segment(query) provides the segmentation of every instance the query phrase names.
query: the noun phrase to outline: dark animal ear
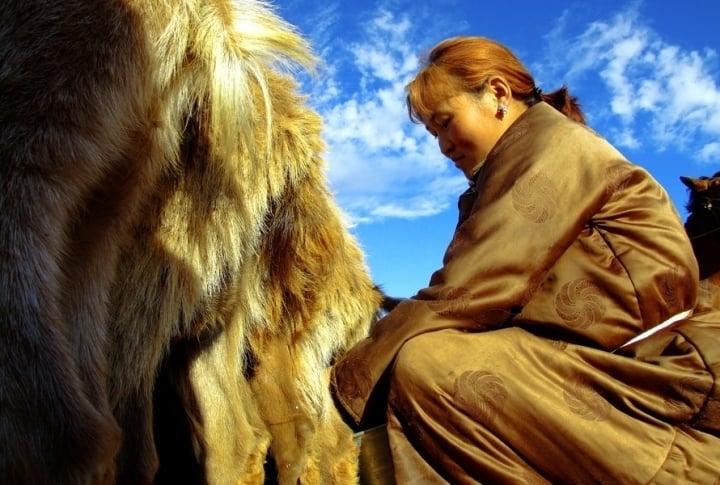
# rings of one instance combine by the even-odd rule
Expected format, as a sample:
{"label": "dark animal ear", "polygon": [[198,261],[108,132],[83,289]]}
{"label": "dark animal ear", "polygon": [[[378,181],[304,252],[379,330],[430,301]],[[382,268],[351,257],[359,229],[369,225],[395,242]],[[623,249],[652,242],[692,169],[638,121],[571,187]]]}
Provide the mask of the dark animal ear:
{"label": "dark animal ear", "polygon": [[713,198],[720,197],[720,175],[717,174],[707,181],[707,189],[709,193],[708,196]]}
{"label": "dark animal ear", "polygon": [[680,179],[686,186],[688,188],[694,192],[704,192],[709,188],[711,180],[706,177],[700,178],[696,178],[690,177],[680,176]]}
{"label": "dark animal ear", "polygon": [[696,185],[698,180],[692,177],[680,176],[680,179],[686,187],[692,190],[696,190]]}

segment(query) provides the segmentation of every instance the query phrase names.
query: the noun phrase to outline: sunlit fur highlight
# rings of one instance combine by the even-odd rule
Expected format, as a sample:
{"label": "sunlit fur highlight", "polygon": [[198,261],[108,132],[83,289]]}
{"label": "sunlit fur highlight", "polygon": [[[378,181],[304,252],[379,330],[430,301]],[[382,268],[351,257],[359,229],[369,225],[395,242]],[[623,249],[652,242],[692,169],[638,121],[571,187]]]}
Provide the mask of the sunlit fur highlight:
{"label": "sunlit fur highlight", "polygon": [[338,416],[327,389],[327,369],[333,358],[366,333],[382,297],[370,281],[360,248],[344,226],[324,180],[320,119],[297,93],[293,71],[311,66],[314,60],[307,43],[264,2],[244,0],[108,0],[90,1],[8,0],[0,14],[0,151],[2,170],[0,174],[0,321],[4,347],[0,362],[0,483],[151,483],[158,467],[153,436],[152,392],[162,362],[190,420],[194,454],[208,483],[262,483],[268,449],[277,463],[279,483],[354,483],[357,475],[356,451],[350,430]]}

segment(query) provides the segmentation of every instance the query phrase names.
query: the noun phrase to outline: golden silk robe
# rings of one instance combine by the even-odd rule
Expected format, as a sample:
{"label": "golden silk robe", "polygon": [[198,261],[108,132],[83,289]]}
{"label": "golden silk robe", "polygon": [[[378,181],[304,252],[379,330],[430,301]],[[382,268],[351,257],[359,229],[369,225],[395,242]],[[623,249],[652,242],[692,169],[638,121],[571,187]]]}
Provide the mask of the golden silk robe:
{"label": "golden silk robe", "polygon": [[332,369],[331,385],[339,406],[361,427],[386,420],[397,482],[506,483],[516,481],[662,483],[684,477],[703,480],[720,476],[720,443],[717,411],[720,315],[711,311],[679,322],[633,344],[618,349],[633,338],[695,305],[698,288],[698,268],[682,223],[666,193],[645,170],[628,162],[618,151],[590,129],[568,119],[547,104],[539,102],[520,117],[500,139],[481,168],[474,186],[460,198],[460,221],[443,260],[443,267],[432,275],[429,285],[378,322],[368,337],[351,349]]}

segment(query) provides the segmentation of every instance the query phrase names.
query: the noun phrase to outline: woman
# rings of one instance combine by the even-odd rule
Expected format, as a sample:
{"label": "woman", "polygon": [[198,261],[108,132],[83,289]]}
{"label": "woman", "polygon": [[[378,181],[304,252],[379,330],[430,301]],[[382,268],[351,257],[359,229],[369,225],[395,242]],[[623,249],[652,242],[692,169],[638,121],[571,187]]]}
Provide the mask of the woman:
{"label": "woman", "polygon": [[440,149],[470,180],[470,189],[460,197],[460,219],[440,269],[432,275],[429,285],[378,322],[369,336],[348,352],[333,369],[332,387],[340,407],[362,428],[386,419],[392,459],[397,483],[642,483],[713,482],[720,474],[717,373],[720,356],[718,313],[689,317],[697,299],[698,269],[681,221],[665,191],[645,170],[628,162],[613,146],[585,126],[580,108],[565,88],[543,95],[519,60],[506,47],[485,38],[465,37],[446,40],[431,50],[428,62],[407,87],[409,115],[438,139]]}

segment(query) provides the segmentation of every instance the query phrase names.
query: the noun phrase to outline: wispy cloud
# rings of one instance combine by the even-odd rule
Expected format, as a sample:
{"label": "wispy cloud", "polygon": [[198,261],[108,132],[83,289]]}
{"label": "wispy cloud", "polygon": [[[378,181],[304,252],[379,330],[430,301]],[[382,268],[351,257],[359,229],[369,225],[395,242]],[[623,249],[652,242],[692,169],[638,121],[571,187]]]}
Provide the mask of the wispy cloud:
{"label": "wispy cloud", "polygon": [[717,83],[718,56],[711,48],[700,51],[684,49],[666,42],[642,20],[639,4],[633,4],[627,9],[608,19],[591,22],[578,36],[567,35],[568,22],[561,22],[548,38],[553,47],[548,56],[558,56],[561,50],[564,62],[573,68],[564,74],[572,81],[599,79],[607,96],[598,98],[607,106],[606,111],[595,105],[591,111],[599,118],[612,121],[615,126],[611,133],[614,143],[633,149],[650,148],[660,151],[669,148],[696,153],[699,160],[710,160],[717,156],[716,140],[720,134],[720,87]]}
{"label": "wispy cloud", "polygon": [[321,67],[322,73],[312,87],[311,101],[324,118],[329,181],[337,199],[353,223],[368,223],[390,217],[411,219],[428,216],[446,210],[466,184],[464,178],[442,157],[435,142],[423,127],[410,123],[405,105],[405,85],[418,68],[418,55],[413,24],[408,16],[396,14],[380,8],[362,26],[362,39],[348,45],[323,45],[325,65]]}

